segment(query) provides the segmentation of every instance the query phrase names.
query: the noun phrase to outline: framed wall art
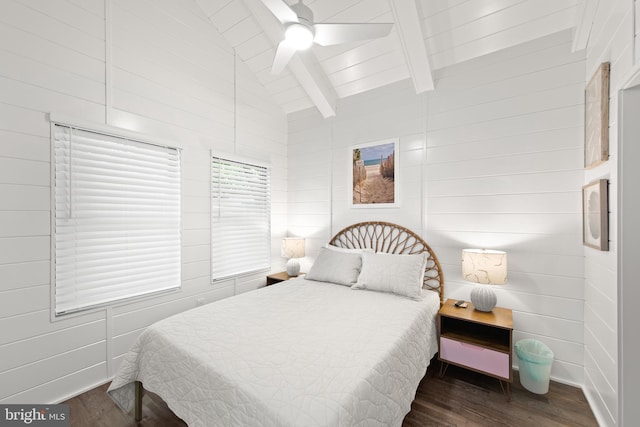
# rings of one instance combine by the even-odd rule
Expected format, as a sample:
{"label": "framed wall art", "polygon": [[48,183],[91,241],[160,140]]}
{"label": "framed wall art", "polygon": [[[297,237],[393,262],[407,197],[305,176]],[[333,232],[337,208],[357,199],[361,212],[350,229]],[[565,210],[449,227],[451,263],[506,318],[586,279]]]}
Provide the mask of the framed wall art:
{"label": "framed wall art", "polygon": [[600,65],[587,85],[585,91],[585,140],[584,163],[585,168],[592,168],[603,162],[608,160],[609,152],[608,141],[609,129],[608,125],[609,119],[609,81],[610,67],[608,62]]}
{"label": "framed wall art", "polygon": [[583,186],[582,190],[583,228],[583,244],[590,247],[603,251],[609,251],[608,220],[608,180],[601,179]]}
{"label": "framed wall art", "polygon": [[352,207],[398,207],[398,174],[399,170],[398,157],[398,139],[379,141],[354,146],[350,151],[352,191],[350,199]]}

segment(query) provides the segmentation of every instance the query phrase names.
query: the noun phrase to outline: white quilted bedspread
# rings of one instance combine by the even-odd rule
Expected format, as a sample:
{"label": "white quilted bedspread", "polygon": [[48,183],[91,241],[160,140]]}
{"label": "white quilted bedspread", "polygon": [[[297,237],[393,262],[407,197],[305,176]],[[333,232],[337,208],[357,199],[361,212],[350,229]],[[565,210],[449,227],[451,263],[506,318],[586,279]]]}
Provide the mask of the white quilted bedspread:
{"label": "white quilted bedspread", "polygon": [[159,394],[176,414],[192,426],[398,426],[409,411],[418,385],[437,349],[435,317],[439,306],[438,294],[423,290],[423,300],[416,301],[394,295],[361,290],[299,278],[199,307],[158,322],[146,329],[126,356],[109,389],[109,394],[126,412],[133,408],[133,381],[140,380],[146,389]]}

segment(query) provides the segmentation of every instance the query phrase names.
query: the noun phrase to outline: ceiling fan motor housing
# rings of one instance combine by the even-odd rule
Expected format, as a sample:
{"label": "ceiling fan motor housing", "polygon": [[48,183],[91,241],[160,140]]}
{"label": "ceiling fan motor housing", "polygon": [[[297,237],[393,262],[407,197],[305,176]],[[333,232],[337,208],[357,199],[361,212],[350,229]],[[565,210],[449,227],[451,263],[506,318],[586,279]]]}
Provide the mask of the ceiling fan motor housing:
{"label": "ceiling fan motor housing", "polygon": [[296,14],[300,23],[312,29],[313,21],[313,13],[311,9],[305,5],[301,1],[289,7],[296,13]]}

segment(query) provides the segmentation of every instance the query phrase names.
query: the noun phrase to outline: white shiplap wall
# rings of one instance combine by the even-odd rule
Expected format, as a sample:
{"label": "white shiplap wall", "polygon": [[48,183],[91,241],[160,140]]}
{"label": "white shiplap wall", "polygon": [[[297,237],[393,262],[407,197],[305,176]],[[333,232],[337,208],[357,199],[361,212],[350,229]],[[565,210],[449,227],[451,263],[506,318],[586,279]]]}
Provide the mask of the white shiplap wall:
{"label": "white shiplap wall", "polygon": [[545,0],[527,1],[497,0],[474,2],[476,7],[470,7],[469,2],[456,0],[443,1],[417,0],[423,15],[422,26],[432,66],[438,69],[475,58],[573,27],[575,19],[577,0]]}
{"label": "white shiplap wall", "polygon": [[[324,119],[314,110],[307,110],[289,115],[289,211],[288,229],[291,234],[305,236],[307,240],[307,257],[302,263],[303,271],[308,269],[319,248],[341,229],[355,222],[379,220],[399,223],[421,234],[423,230],[423,185],[422,170],[425,142],[426,99],[424,95],[416,96],[410,81],[406,80],[374,91],[341,100],[336,118]],[[349,167],[352,145],[399,138],[399,154],[400,208],[350,208],[349,201],[351,188]]]}
{"label": "white shiplap wall", "polygon": [[[198,299],[208,302],[264,285],[264,273],[210,285],[209,175],[209,150],[234,153],[272,163],[274,268],[283,266],[278,247],[286,226],[286,118],[242,63],[193,1],[171,0],[88,0],[24,1],[3,0],[0,15],[0,219],[0,403],[56,402],[109,379],[123,354],[144,327],[154,321],[195,306]],[[183,148],[182,221],[182,290],[177,293],[50,321],[50,149],[48,112],[61,113],[81,120],[112,125],[177,142]]]}
{"label": "white shiplap wall", "polygon": [[[319,246],[342,227],[354,222],[380,219],[398,223],[419,232],[435,248],[445,271],[447,297],[467,299],[471,288],[460,276],[460,251],[466,247],[488,247],[509,251],[509,284],[497,290],[500,304],[514,309],[515,339],[530,337],[546,342],[557,353],[552,376],[567,383],[583,384],[583,253],[581,237],[581,210],[584,61],[584,54],[571,54],[571,32],[565,32],[436,72],[436,91],[418,97],[406,81],[340,101],[336,118],[324,121],[312,110],[289,115],[289,228],[293,233],[313,237],[308,244],[307,269]],[[393,137],[400,137],[400,166],[401,206],[396,209],[351,209],[347,206],[349,145]]]}
{"label": "white shiplap wall", "polygon": [[[604,426],[618,426],[618,385],[618,325],[617,252],[618,162],[618,92],[626,82],[633,67],[634,55],[635,13],[633,1],[614,0],[606,3],[599,2],[586,50],[586,80],[590,79],[601,62],[610,62],[609,160],[598,166],[585,172],[584,184],[603,178],[609,179],[609,251],[603,252],[585,247],[585,392],[600,424]],[[627,396],[627,404],[635,397]]]}
{"label": "white shiplap wall", "polygon": [[514,309],[514,340],[533,338],[545,343],[556,353],[551,377],[573,384],[583,384],[583,266],[581,232],[581,201],[584,67],[584,53],[572,54],[570,32],[562,32],[539,40],[436,73],[437,86],[428,103],[427,168],[429,188],[427,194],[429,240],[443,259],[448,295],[457,299],[466,299],[473,285],[462,280],[460,272],[460,252],[463,247],[498,249],[508,251],[508,284],[495,288],[499,304]]}

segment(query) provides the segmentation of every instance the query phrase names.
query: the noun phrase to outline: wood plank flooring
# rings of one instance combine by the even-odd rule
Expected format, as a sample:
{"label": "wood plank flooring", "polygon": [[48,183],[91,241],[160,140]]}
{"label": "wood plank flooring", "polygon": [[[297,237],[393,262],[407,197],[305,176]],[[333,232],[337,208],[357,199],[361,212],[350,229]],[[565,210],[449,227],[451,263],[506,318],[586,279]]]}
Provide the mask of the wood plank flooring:
{"label": "wood plank flooring", "polygon": [[[411,411],[404,420],[403,427],[448,426],[516,426],[520,427],[593,426],[598,425],[581,390],[551,381],[549,392],[545,395],[537,395],[529,392],[520,385],[517,372],[514,372],[514,381],[511,387],[512,395],[511,402],[507,401],[498,380],[452,366],[449,367],[444,378],[438,378],[439,361],[434,360],[419,387]],[[154,426],[170,427],[187,425],[175,415],[157,395],[146,392],[143,401],[143,419],[137,424],[131,415],[123,413],[106,394],[107,384],[64,402],[70,405],[71,426],[112,427]]]}

